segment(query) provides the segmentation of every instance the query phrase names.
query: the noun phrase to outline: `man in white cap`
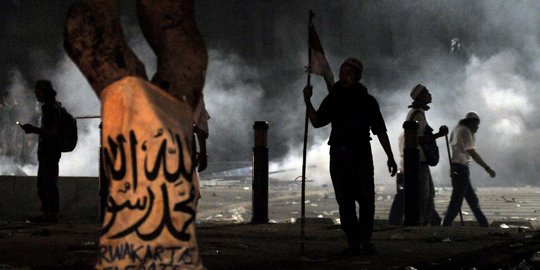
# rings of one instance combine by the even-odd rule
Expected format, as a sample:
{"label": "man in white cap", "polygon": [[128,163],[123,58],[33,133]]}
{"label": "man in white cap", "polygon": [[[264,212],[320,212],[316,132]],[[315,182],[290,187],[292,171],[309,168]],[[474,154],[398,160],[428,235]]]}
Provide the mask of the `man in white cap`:
{"label": "man in white cap", "polygon": [[[330,173],[339,209],[342,228],[346,235],[349,247],[340,254],[346,256],[354,256],[362,254],[372,254],[376,252],[375,248],[371,242],[375,208],[374,193],[374,174],[373,161],[370,143],[370,131],[377,136],[388,158],[387,164],[392,177],[396,174],[397,168],[386,131],[385,123],[376,100],[367,92],[367,88],[359,82],[362,76],[362,63],[354,58],[349,58],[341,65],[338,82],[333,85],[328,96],[322,101],[319,110],[315,110],[310,99],[312,95],[312,85],[304,87],[304,99],[307,107],[309,119],[315,128],[323,127],[331,123],[332,128],[328,144],[330,145]],[[359,203],[359,216],[356,215],[356,203]]]}
{"label": "man in white cap", "polygon": [[453,221],[459,212],[464,198],[466,199],[468,204],[476,219],[481,227],[488,227],[489,223],[480,208],[478,197],[475,193],[470,181],[470,175],[469,166],[471,158],[486,170],[490,177],[495,177],[496,173],[482,159],[475,149],[475,138],[474,134],[477,132],[480,122],[479,115],[475,112],[468,112],[464,119],[460,120],[456,128],[452,131],[450,141],[452,152],[452,156],[451,173],[453,189],[451,197],[445,217],[443,222],[443,226],[451,226]]}
{"label": "man in white cap", "polygon": [[427,105],[432,102],[432,97],[430,92],[423,84],[417,84],[411,91],[410,95],[413,101],[409,108],[411,108],[406,119],[408,121],[416,121],[419,125],[417,132],[418,142],[420,146],[419,151],[418,191],[419,199],[418,197],[420,217],[419,223],[424,226],[428,225],[439,226],[441,222],[441,218],[436,211],[434,203],[435,191],[434,186],[429,167],[434,166],[438,163],[438,151],[435,158],[430,156],[425,145],[430,144],[434,144],[436,139],[445,136],[448,132],[448,128],[444,125],[440,127],[438,133],[433,134],[433,130],[429,125],[426,118],[426,112],[431,108]]}

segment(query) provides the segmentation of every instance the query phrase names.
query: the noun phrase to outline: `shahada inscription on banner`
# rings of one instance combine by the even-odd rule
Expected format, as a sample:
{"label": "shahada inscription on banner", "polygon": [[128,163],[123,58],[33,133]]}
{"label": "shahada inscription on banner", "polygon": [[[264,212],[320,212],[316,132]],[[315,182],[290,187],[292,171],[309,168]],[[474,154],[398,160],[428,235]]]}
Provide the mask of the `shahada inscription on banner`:
{"label": "shahada inscription on banner", "polygon": [[110,182],[109,194],[104,221],[100,238],[100,251],[96,269],[146,269],[161,269],[165,270],[180,269],[204,269],[200,257],[195,234],[195,222],[194,189],[192,182],[193,170],[190,150],[193,119],[192,111],[187,103],[180,102],[154,85],[138,77],[127,77],[110,85],[101,93],[102,109],[102,151],[103,165]]}

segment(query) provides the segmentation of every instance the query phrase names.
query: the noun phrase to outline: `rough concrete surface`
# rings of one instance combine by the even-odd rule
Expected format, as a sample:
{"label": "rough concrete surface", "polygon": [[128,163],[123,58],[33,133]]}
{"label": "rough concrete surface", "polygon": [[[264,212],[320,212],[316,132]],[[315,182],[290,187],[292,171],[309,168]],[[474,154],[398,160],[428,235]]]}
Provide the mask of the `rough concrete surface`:
{"label": "rough concrete surface", "polygon": [[[386,221],[377,221],[374,234],[374,242],[379,254],[354,257],[341,257],[336,255],[345,247],[345,240],[338,226],[330,223],[325,220],[307,219],[303,256],[300,250],[300,224],[285,223],[253,225],[249,224],[215,223],[199,224],[198,236],[204,263],[208,269],[476,269],[534,269],[540,266],[540,257],[535,257],[540,248],[540,235],[536,230],[518,227],[506,229],[498,228],[480,228],[470,224],[448,228],[442,227],[393,227],[385,225]],[[0,269],[92,269],[99,255],[98,242],[99,224],[60,224],[38,225],[16,222],[3,222],[0,226]]]}
{"label": "rough concrete surface", "polygon": [[[306,192],[306,218],[304,252],[300,252],[300,226],[296,219],[300,216],[299,187],[297,182],[271,183],[269,190],[269,224],[251,225],[251,183],[244,181],[216,181],[203,184],[197,219],[197,236],[200,244],[203,262],[208,269],[481,269],[540,269],[540,234],[538,230],[538,214],[540,210],[540,189],[535,187],[512,187],[478,188],[478,194],[483,209],[491,224],[491,228],[478,228],[468,207],[463,207],[465,226],[460,226],[458,217],[453,227],[395,227],[387,225],[388,213],[395,190],[393,186],[377,186],[375,231],[373,235],[378,254],[346,258],[336,255],[346,247],[344,236],[338,225],[339,217],[331,186],[310,184]],[[60,181],[62,207],[59,224],[39,225],[24,223],[25,217],[35,214],[39,203],[36,198],[32,179],[4,179],[3,189],[10,187],[3,195],[5,199],[0,205],[0,269],[92,269],[99,255],[98,241],[100,225],[94,222],[97,218],[97,180],[91,178],[73,183],[68,179]],[[442,216],[447,205],[451,189],[438,187],[436,201],[438,211]]]}

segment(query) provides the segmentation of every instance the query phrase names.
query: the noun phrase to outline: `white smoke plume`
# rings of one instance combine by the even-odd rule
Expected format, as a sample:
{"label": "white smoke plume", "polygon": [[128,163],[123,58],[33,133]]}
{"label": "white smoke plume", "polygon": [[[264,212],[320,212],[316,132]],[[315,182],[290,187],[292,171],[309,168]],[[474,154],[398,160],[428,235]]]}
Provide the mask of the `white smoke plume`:
{"label": "white smoke plume", "polygon": [[[100,105],[98,99],[76,67],[68,58],[64,56],[56,65],[41,69],[45,72],[36,75],[37,77],[51,80],[57,93],[57,98],[62,104],[74,117],[85,116],[100,116]],[[99,141],[99,118],[97,119],[78,119],[78,144],[74,151],[69,153],[63,153],[59,164],[61,176],[94,176],[98,174]],[[39,121],[31,118],[41,114],[41,104],[38,104],[33,94],[33,82],[23,82],[17,72],[15,72],[10,89],[17,104],[18,113],[15,119],[22,123],[31,123],[39,126]],[[37,164],[27,164],[19,162],[9,164],[3,163],[2,174],[9,174],[9,171],[13,171],[13,167],[20,167],[27,175],[37,175]],[[14,141],[18,142],[37,141],[38,136],[34,134],[25,134],[20,130],[16,130]],[[16,147],[15,157],[23,154],[21,147]],[[35,145],[31,155],[36,155]],[[41,62],[36,59],[36,64]]]}
{"label": "white smoke plume", "polygon": [[[302,19],[306,9],[314,7],[320,36],[336,75],[341,61],[350,56],[358,57],[364,61],[365,70],[363,82],[379,102],[386,122],[395,158],[399,161],[398,140],[411,100],[409,96],[410,91],[418,82],[426,85],[432,91],[433,101],[427,115],[430,125],[436,130],[442,125],[446,125],[451,129],[470,111],[478,111],[482,120],[477,136],[477,150],[484,159],[497,173],[497,178],[491,179],[473,160],[471,176],[475,185],[512,185],[537,184],[540,161],[536,156],[540,149],[536,140],[540,131],[538,104],[540,94],[537,90],[540,55],[540,42],[537,26],[540,21],[540,4],[534,1],[462,1],[442,2],[424,1],[402,2],[389,0],[385,1],[367,1],[360,4],[351,4],[352,1],[342,1],[329,6],[323,3],[315,2],[312,7],[300,7],[289,12]],[[328,131],[313,130],[310,126],[310,150],[308,165],[315,163],[324,169],[328,167],[325,141],[328,137]],[[387,172],[385,155],[376,138],[372,140],[375,168],[376,183],[393,183]],[[444,139],[438,139],[441,161],[431,172],[437,185],[450,185],[448,174],[448,161]],[[295,162],[299,168],[301,164],[301,146],[296,146],[279,165]],[[456,36],[462,41],[462,52],[451,52],[451,40]],[[329,179],[326,174],[308,170],[308,176]],[[296,86],[294,90],[300,100],[302,86]],[[303,113],[298,109],[297,123],[302,123]],[[315,86],[315,93],[325,94],[324,88]],[[301,41],[288,45],[292,47],[302,47]],[[317,108],[320,102],[316,96],[313,102]],[[291,29],[282,26],[276,28],[285,31]],[[338,12],[342,17],[331,16]],[[314,151],[319,147],[325,151]]]}

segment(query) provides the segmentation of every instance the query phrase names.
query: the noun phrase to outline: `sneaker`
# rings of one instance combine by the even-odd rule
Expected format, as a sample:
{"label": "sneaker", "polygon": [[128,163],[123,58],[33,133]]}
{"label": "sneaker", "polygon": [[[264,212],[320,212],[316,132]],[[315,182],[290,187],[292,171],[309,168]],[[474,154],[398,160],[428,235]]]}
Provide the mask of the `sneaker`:
{"label": "sneaker", "polygon": [[40,216],[29,218],[25,221],[28,223],[32,223],[37,224],[48,223],[48,220],[46,216],[42,215]]}
{"label": "sneaker", "polygon": [[48,216],[48,219],[49,223],[57,224],[58,222],[57,216],[55,215],[52,215]]}
{"label": "sneaker", "polygon": [[366,243],[362,244],[362,246],[360,250],[361,254],[366,255],[372,255],[377,254],[377,251],[375,247],[372,243],[368,242],[370,243]]}
{"label": "sneaker", "polygon": [[433,226],[441,226],[442,219],[440,217],[436,216],[432,218],[430,222],[430,225]]}
{"label": "sneaker", "polygon": [[41,216],[30,218],[25,222],[29,223],[40,224],[52,223],[56,223],[58,222],[56,216],[42,215]]}
{"label": "sneaker", "polygon": [[353,257],[358,256],[362,254],[361,249],[360,247],[349,247],[345,249],[338,254],[339,257]]}

